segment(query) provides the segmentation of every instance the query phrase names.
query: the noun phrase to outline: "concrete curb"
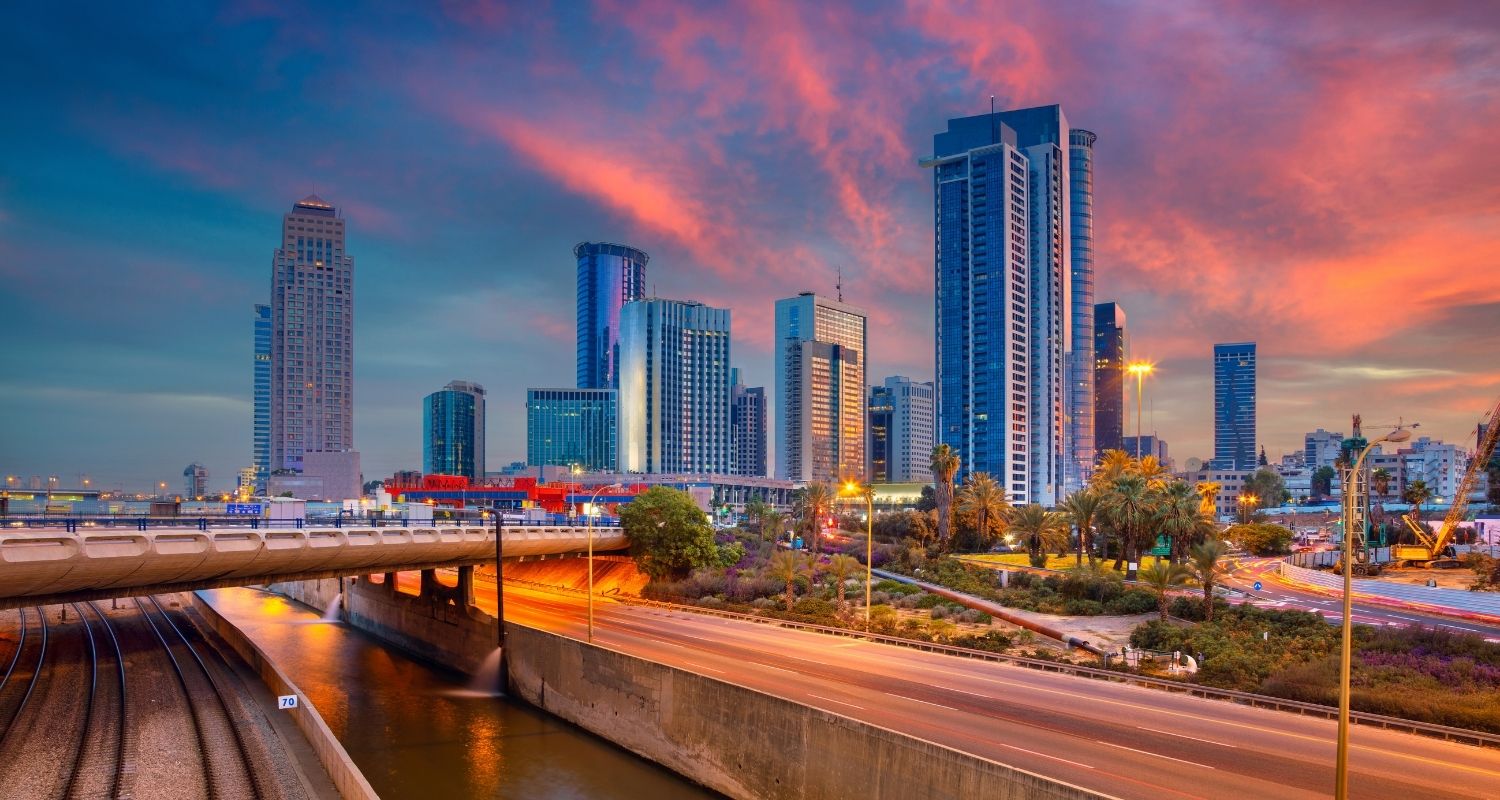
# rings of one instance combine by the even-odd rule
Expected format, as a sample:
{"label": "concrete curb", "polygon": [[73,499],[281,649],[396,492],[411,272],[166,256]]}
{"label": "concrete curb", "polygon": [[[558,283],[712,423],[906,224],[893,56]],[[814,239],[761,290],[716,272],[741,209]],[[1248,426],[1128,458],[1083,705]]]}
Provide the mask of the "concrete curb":
{"label": "concrete curb", "polygon": [[224,617],[195,591],[189,594],[193,607],[203,618],[257,673],[273,693],[279,695],[297,695],[298,706],[288,711],[298,728],[308,740],[341,796],[347,800],[378,800],[378,796],[309,700],[280,670],[253,641]]}

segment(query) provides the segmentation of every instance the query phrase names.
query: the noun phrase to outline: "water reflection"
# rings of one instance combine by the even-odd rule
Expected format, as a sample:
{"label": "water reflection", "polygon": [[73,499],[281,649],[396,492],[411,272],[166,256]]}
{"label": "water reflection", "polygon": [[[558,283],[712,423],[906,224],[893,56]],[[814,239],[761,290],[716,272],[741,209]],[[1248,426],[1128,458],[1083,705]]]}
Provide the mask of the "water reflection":
{"label": "water reflection", "polygon": [[218,609],[254,638],[311,700],[378,793],[389,800],[436,796],[538,798],[545,800],[649,797],[656,800],[717,797],[713,794],[581,730],[525,705],[469,691],[463,676],[438,670],[385,648],[343,624],[305,624],[319,619],[318,614],[282,597],[252,589],[224,589],[203,593]]}

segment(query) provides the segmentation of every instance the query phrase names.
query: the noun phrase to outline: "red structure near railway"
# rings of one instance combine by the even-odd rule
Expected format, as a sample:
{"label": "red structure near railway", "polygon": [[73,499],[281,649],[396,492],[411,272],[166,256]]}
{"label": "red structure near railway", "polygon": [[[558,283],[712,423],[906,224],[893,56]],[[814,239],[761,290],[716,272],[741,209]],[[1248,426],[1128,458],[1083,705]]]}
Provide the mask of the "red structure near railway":
{"label": "red structure near railway", "polygon": [[504,481],[488,481],[474,485],[466,476],[433,474],[421,476],[419,481],[413,482],[408,472],[384,481],[385,490],[398,502],[428,503],[437,506],[461,509],[469,507],[512,509],[538,509],[557,514],[582,514],[585,506],[591,502],[604,507],[604,513],[613,515],[617,505],[627,503],[648,486],[644,484],[620,485],[589,485],[573,482],[539,483],[536,478],[519,477]]}

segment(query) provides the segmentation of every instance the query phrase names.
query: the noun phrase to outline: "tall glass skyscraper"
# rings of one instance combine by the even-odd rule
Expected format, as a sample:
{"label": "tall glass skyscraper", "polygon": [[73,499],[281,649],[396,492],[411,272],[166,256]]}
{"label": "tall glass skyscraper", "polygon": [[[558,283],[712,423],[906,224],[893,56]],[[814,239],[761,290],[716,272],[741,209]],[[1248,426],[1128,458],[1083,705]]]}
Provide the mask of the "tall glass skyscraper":
{"label": "tall glass skyscraper", "polygon": [[581,388],[619,388],[618,374],[621,310],[626,303],[642,299],[645,295],[645,268],[650,256],[638,249],[620,244],[582,242],[573,249],[577,265],[577,386]]}
{"label": "tall glass skyscraper", "polygon": [[332,206],[314,194],[294,204],[292,211],[284,216],[281,245],[273,254],[271,337],[270,470],[302,470],[305,452],[348,452],[353,450],[352,334],[353,258],[345,252],[345,221]]}
{"label": "tall glass skyscraper", "polygon": [[755,477],[769,477],[769,468],[767,454],[767,407],[764,387],[748,387],[741,382],[739,369],[731,367],[731,393],[732,461],[731,474]]}
{"label": "tall glass skyscraper", "polygon": [[271,366],[272,350],[272,314],[270,305],[256,304],[254,322],[253,381],[254,390],[253,425],[252,485],[256,494],[264,494],[266,490],[266,481],[270,471]]}
{"label": "tall glass skyscraper", "polygon": [[728,474],[731,468],[730,391],[730,311],[692,302],[651,298],[625,304],[620,316],[619,409],[617,458],[619,472]]}
{"label": "tall glass skyscraper", "polygon": [[1093,252],[1093,147],[1097,137],[1094,133],[1081,129],[1071,129],[1069,135],[1069,209],[1071,340],[1068,356],[1068,393],[1065,411],[1067,426],[1066,438],[1071,456],[1065,465],[1065,491],[1070,493],[1083,487],[1091,476],[1096,450],[1095,399]]}
{"label": "tall glass skyscraper", "polygon": [[616,467],[616,447],[617,391],[612,389],[531,388],[527,390],[527,464],[531,466],[556,466],[575,467],[584,471],[613,471]]}
{"label": "tall glass skyscraper", "polygon": [[1257,464],[1256,437],[1256,394],[1257,372],[1256,344],[1252,342],[1214,344],[1214,396],[1215,454],[1212,464],[1215,469],[1254,470]]}
{"label": "tall glass skyscraper", "polygon": [[1093,308],[1093,320],[1095,389],[1094,440],[1098,455],[1107,450],[1118,450],[1122,448],[1124,436],[1125,372],[1127,355],[1126,314],[1116,302],[1096,304]]}
{"label": "tall glass skyscraper", "polygon": [[865,459],[867,316],[862,309],[805,291],[795,297],[776,301],[774,339],[775,369],[777,478],[798,482],[863,480],[867,466]]}
{"label": "tall glass skyscraper", "polygon": [[424,397],[423,414],[423,471],[427,474],[462,475],[476,482],[485,476],[485,390],[480,384],[464,381],[451,381],[443,389]]}

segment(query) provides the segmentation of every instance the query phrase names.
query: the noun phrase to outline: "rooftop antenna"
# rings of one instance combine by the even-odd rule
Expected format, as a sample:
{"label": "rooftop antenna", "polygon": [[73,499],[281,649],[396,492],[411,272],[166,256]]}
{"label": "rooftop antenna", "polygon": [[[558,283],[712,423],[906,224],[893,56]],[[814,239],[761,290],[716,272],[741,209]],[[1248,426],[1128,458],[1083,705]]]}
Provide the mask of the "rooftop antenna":
{"label": "rooftop antenna", "polygon": [[840,264],[837,268],[836,290],[838,302],[843,303],[842,284],[842,268]]}

